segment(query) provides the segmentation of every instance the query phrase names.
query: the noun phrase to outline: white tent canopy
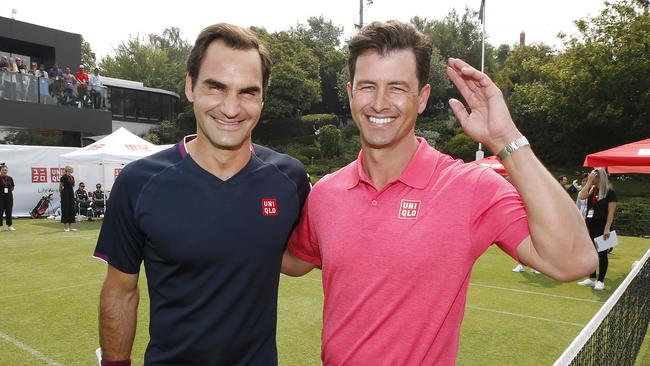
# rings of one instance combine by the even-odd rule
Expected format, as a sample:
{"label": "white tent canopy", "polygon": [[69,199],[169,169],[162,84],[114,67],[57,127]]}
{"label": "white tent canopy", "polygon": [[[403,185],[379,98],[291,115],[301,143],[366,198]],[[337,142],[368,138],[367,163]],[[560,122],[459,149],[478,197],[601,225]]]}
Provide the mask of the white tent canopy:
{"label": "white tent canopy", "polygon": [[[121,170],[122,166],[127,164],[132,161],[148,156],[156,152],[161,151],[159,147],[135,135],[122,127],[111,134],[99,140],[92,144],[78,150],[64,154],[60,156],[60,165],[72,165],[76,170],[78,181],[86,180],[92,183],[89,188],[95,187],[93,182],[99,178],[103,184],[105,190],[110,191],[112,187],[114,180]],[[101,166],[100,178],[96,176],[98,166]]]}
{"label": "white tent canopy", "polygon": [[94,143],[76,151],[61,155],[60,157],[63,162],[76,163],[103,164],[124,164],[150,155],[160,150],[157,146],[133,134],[121,126],[118,130]]}

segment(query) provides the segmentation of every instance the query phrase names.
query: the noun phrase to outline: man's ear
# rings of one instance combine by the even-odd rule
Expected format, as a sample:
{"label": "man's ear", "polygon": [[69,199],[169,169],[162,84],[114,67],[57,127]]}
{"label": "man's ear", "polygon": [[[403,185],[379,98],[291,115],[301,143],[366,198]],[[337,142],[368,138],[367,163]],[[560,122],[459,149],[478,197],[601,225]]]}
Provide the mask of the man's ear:
{"label": "man's ear", "polygon": [[186,74],[185,83],[185,94],[188,100],[189,101],[193,103],[193,94],[192,79],[189,74]]}

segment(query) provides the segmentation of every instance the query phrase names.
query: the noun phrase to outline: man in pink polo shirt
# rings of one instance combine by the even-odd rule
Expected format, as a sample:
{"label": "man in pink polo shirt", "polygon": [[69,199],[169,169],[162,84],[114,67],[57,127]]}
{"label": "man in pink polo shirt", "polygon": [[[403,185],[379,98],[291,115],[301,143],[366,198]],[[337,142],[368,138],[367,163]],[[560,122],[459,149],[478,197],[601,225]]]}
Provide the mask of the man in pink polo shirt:
{"label": "man in pink polo shirt", "polygon": [[461,162],[439,152],[414,135],[416,118],[426,107],[431,87],[427,84],[432,47],[429,39],[409,24],[392,21],[385,23],[375,22],[362,29],[350,42],[348,63],[351,79],[347,87],[352,115],[360,131],[362,149],[356,161],[319,181],[308,198],[299,225],[293,233],[283,259],[283,272],[297,277],[316,267],[322,269],[325,296],[321,355],[324,365],[450,365],[455,363],[471,270],[476,260],[493,242],[516,260],[559,280],[573,280],[591,272],[597,264],[597,257],[581,216],[562,188],[542,165],[512,121],[500,91],[488,77],[459,59],[450,59],[447,74],[470,106],[469,114],[459,100],[451,99],[450,105],[467,134],[499,154],[511,177],[512,185],[487,168]]}

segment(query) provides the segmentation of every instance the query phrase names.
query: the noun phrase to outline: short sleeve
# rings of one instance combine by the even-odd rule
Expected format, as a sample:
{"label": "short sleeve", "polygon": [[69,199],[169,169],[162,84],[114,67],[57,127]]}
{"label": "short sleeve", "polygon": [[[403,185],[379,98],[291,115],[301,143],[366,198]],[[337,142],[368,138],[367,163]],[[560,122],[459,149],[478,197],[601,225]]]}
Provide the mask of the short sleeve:
{"label": "short sleeve", "polygon": [[309,217],[309,197],[308,197],[302,211],[302,214],[299,223],[292,233],[288,243],[288,250],[295,256],[320,268],[322,265],[320,254],[320,250]]}
{"label": "short sleeve", "polygon": [[616,192],[612,189],[610,189],[608,193],[608,202],[618,202]]}
{"label": "short sleeve", "polygon": [[515,260],[519,260],[517,253],[517,248],[522,241],[530,235],[524,203],[515,188],[507,181],[492,171],[485,171],[480,175],[473,194],[472,210],[470,226],[473,247],[477,256],[484,252],[490,244],[495,243]]}
{"label": "short sleeve", "polygon": [[147,236],[139,229],[135,211],[141,187],[145,184],[140,184],[129,173],[136,173],[125,168],[115,181],[107,206],[102,226],[95,251],[94,256],[103,260],[120,271],[131,274],[135,274],[139,272],[143,256],[143,247]]}

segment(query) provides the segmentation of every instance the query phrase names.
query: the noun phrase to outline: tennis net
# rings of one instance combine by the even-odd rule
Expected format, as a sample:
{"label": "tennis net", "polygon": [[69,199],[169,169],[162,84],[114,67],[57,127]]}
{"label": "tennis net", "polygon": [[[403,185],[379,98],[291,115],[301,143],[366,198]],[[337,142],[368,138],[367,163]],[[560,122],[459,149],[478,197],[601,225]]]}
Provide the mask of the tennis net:
{"label": "tennis net", "polygon": [[616,365],[634,365],[637,356],[646,334],[650,317],[650,250],[648,250],[640,261],[636,262],[631,272],[592,319],[555,363],[554,366],[579,365],[595,365],[599,366]]}

